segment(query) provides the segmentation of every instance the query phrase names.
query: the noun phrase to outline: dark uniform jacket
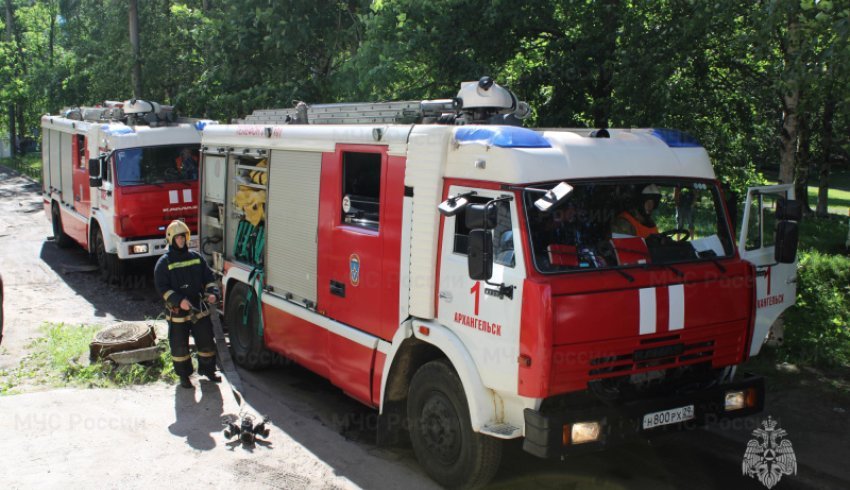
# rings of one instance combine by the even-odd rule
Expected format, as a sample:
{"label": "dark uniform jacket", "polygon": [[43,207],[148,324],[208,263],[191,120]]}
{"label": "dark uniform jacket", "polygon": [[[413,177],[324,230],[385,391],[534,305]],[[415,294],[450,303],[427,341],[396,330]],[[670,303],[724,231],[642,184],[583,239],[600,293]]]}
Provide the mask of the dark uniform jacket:
{"label": "dark uniform jacket", "polygon": [[158,292],[163,296],[171,317],[187,316],[189,312],[183,310],[178,307],[183,299],[188,299],[195,309],[200,309],[203,298],[208,294],[219,295],[214,276],[206,262],[198,253],[185,248],[181,250],[170,245],[168,252],[161,257],[156,264],[154,274],[155,285]]}

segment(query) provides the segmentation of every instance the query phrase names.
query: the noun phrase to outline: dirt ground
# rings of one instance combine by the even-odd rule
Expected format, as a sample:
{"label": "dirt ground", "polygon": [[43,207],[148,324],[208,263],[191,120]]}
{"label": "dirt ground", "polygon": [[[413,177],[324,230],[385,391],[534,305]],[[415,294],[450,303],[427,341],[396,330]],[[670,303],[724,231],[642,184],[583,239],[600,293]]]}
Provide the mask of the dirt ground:
{"label": "dirt ground", "polygon": [[[37,386],[24,386],[24,393],[0,397],[0,485],[5,488],[179,487],[314,488],[437,489],[418,465],[410,449],[387,449],[374,446],[375,412],[356,403],[326,381],[297,366],[290,364],[255,373],[241,371],[246,412],[270,416],[272,424],[271,443],[250,449],[228,444],[221,432],[221,416],[240,412],[226,382],[219,385],[197,380],[194,392],[160,382],[128,389],[49,389]],[[646,443],[630,444],[563,462],[543,461],[524,453],[517,442],[506,445],[503,463],[491,488],[611,489],[724,488],[764,488],[759,482],[741,475],[741,460],[751,432],[767,414],[780,421],[794,445],[798,463],[797,475],[783,477],[777,489],[850,488],[850,465],[846,464],[850,443],[850,407],[845,396],[831,394],[817,374],[803,372],[798,379],[791,375],[768,381],[769,396],[764,414],[736,422],[672,435]],[[59,250],[48,238],[52,233],[41,207],[40,186],[0,166],[0,270],[6,287],[4,340],[0,352],[0,370],[18,366],[43,321],[107,325],[120,320],[138,321],[157,316],[161,306],[151,283],[151,263],[139,266],[132,283],[123,288],[105,288],[96,273],[85,270],[89,259],[80,249]]]}

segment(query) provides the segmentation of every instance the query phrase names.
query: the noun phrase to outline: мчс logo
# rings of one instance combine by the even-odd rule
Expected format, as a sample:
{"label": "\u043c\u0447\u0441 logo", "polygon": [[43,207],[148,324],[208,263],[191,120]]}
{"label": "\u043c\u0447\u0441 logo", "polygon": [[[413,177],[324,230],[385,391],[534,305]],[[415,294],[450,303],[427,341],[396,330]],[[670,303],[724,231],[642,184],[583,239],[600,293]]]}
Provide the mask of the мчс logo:
{"label": "\u043c\u0447\u0441 logo", "polygon": [[757,438],[749,440],[744,456],[742,466],[743,474],[758,479],[763,485],[769,489],[776,485],[783,475],[796,474],[797,470],[796,458],[790,440],[786,439],[787,432],[779,427],[776,421],[769,416],[767,420],[762,421],[763,428],[755,429],[751,434]]}

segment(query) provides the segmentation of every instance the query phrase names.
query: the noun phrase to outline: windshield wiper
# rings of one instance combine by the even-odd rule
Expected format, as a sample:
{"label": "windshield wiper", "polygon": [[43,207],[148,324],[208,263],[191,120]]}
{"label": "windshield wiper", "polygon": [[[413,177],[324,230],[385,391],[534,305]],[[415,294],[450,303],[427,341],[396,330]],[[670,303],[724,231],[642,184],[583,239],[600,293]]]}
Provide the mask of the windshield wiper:
{"label": "windshield wiper", "polygon": [[679,277],[684,277],[684,273],[680,270],[671,265],[667,264],[657,264],[667,268],[673,272]]}
{"label": "windshield wiper", "polygon": [[634,277],[622,270],[618,268],[613,268],[609,270],[612,270],[623,276],[625,278],[630,282],[634,282]]}
{"label": "windshield wiper", "polygon": [[725,273],[726,272],[726,268],[716,259],[709,259],[719,270],[721,273]]}
{"label": "windshield wiper", "polygon": [[648,269],[654,267],[663,267],[675,273],[679,277],[684,277],[684,273],[680,270],[672,265],[661,263],[649,263],[647,264],[643,264],[643,269]]}

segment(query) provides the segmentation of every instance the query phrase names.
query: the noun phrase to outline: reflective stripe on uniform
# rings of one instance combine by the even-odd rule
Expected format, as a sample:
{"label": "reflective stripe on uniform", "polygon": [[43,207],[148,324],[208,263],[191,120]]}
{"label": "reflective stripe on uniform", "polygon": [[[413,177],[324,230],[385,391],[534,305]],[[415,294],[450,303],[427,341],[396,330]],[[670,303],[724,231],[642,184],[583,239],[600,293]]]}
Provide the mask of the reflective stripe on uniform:
{"label": "reflective stripe on uniform", "polygon": [[198,320],[209,316],[209,311],[199,313],[193,316],[178,317],[174,317],[169,315],[166,316],[166,320],[175,323],[182,323],[194,320]]}
{"label": "reflective stripe on uniform", "polygon": [[215,357],[216,353],[214,352],[203,352],[199,351],[198,354],[198,356],[203,357]]}
{"label": "reflective stripe on uniform", "polygon": [[187,361],[191,359],[191,355],[187,355],[183,356],[172,356],[172,360],[175,362],[180,362]]}
{"label": "reflective stripe on uniform", "polygon": [[200,258],[195,258],[189,260],[178,262],[173,263],[169,263],[168,269],[171,270],[178,268],[188,267],[194,265],[200,265]]}
{"label": "reflective stripe on uniform", "polygon": [[207,284],[203,287],[206,289],[210,288],[214,288],[216,287],[216,283],[214,282],[212,282]]}
{"label": "reflective stripe on uniform", "polygon": [[163,299],[168,302],[168,298],[173,294],[177,292],[173,290],[167,290],[163,295]]}

